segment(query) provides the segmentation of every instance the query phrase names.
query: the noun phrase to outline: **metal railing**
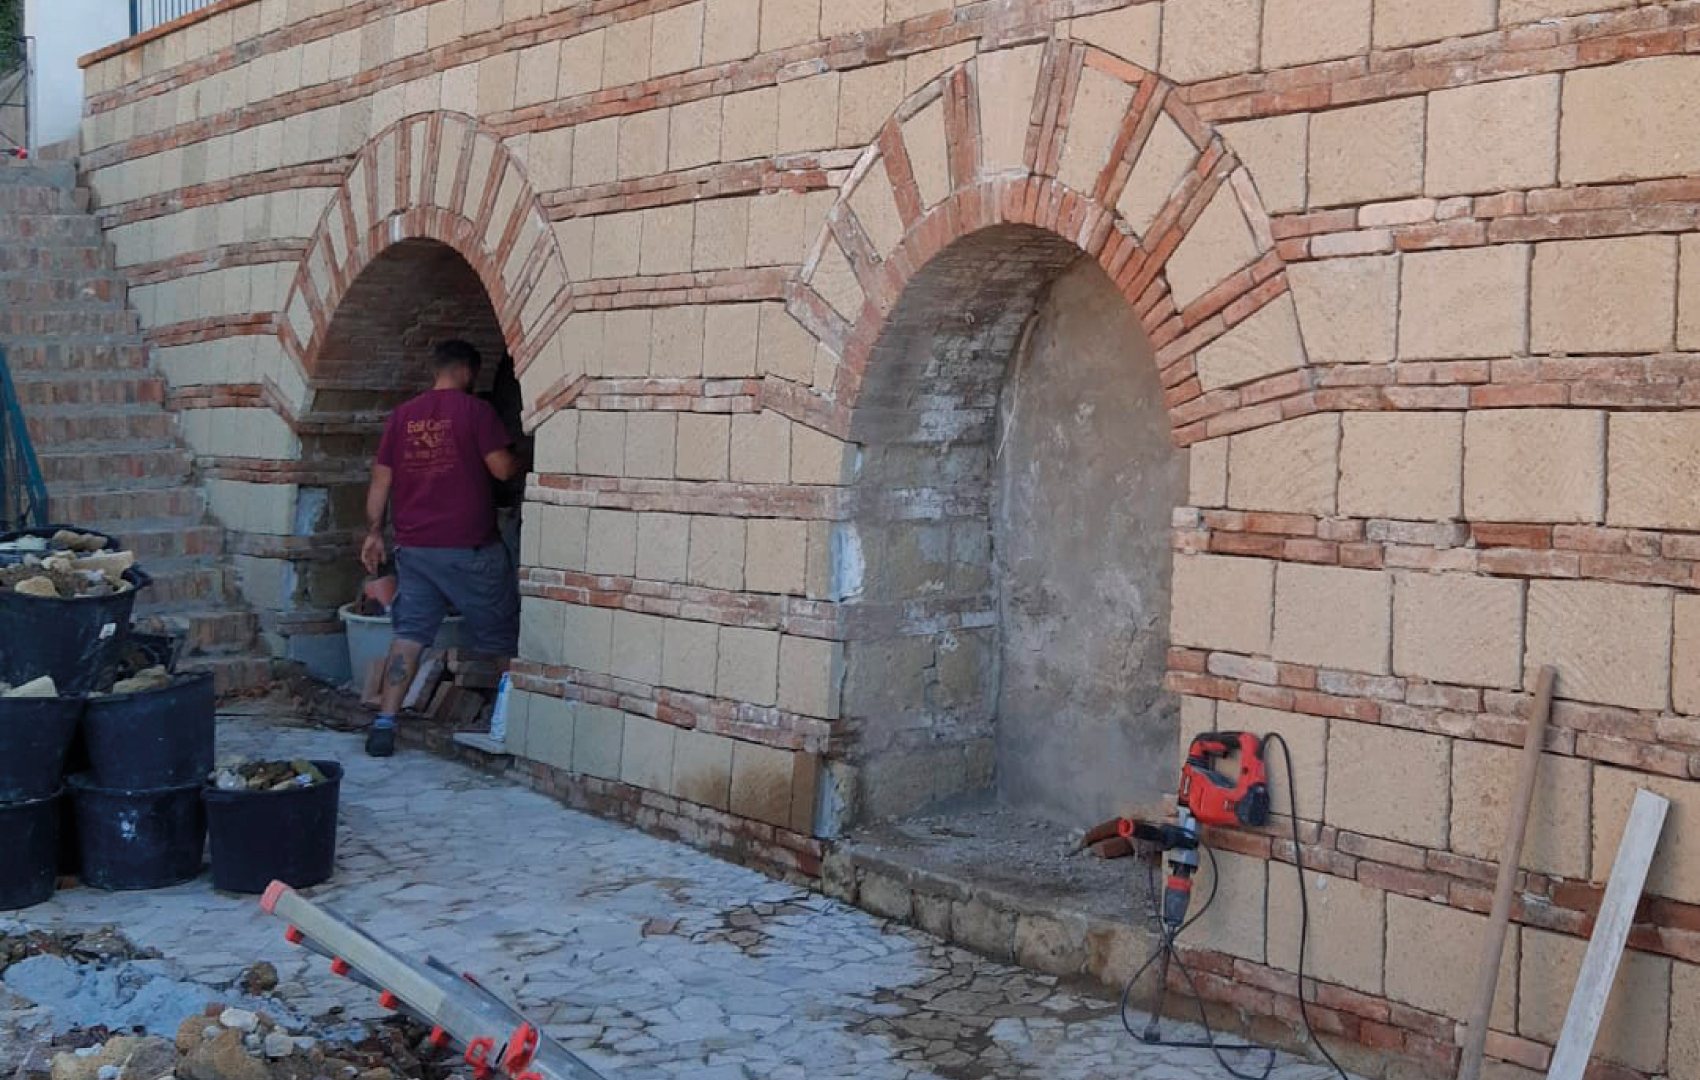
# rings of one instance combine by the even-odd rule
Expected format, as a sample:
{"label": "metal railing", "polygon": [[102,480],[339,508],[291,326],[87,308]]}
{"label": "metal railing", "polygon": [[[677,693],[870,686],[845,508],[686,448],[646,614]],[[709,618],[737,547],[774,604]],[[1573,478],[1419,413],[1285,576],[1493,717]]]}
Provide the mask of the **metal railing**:
{"label": "metal railing", "polygon": [[0,157],[26,157],[31,143],[31,123],[30,96],[33,79],[33,38],[29,37],[0,38]]}
{"label": "metal railing", "polygon": [[139,34],[210,5],[217,0],[130,0],[130,13],[131,35]]}
{"label": "metal railing", "polygon": [[48,523],[48,497],[45,484],[10,373],[4,348],[0,346],[0,532],[44,526]]}

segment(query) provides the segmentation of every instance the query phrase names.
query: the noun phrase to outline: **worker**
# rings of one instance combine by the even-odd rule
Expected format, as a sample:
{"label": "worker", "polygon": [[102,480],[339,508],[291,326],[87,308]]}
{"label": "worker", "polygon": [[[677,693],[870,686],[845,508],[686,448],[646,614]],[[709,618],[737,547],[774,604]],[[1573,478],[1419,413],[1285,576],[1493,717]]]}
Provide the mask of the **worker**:
{"label": "worker", "polygon": [[424,649],[432,646],[450,605],[463,617],[470,650],[503,662],[517,653],[519,610],[516,569],[496,529],[494,484],[509,482],[525,470],[494,407],[472,393],[481,361],[478,350],[463,340],[437,343],[432,352],[433,388],[399,406],[388,418],[374,464],[366,504],[367,529],[361,548],[362,563],[373,573],[388,555],[383,535],[386,509],[392,518],[399,590],[391,611],[394,637],[383,668],[380,711],[365,740],[367,754],[384,758],[394,753],[396,717]]}

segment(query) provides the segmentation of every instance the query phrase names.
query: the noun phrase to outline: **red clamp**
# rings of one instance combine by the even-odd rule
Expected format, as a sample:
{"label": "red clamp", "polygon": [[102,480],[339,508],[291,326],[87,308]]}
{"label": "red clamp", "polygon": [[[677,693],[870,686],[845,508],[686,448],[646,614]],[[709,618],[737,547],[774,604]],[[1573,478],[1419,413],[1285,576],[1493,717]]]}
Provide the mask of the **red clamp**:
{"label": "red clamp", "polygon": [[450,1039],[446,1031],[440,1026],[433,1026],[429,1034],[428,1039],[429,1044],[434,1048],[440,1049],[448,1044]]}
{"label": "red clamp", "polygon": [[330,970],[336,975],[346,977],[351,969],[347,961],[341,958],[334,958],[330,965]]}
{"label": "red clamp", "polygon": [[392,1011],[399,1010],[401,1003],[395,994],[389,990],[385,990],[380,993],[379,1001],[381,1007]]}
{"label": "red clamp", "polygon": [[465,1061],[472,1066],[477,1080],[486,1080],[495,1073],[490,1060],[495,1052],[495,1042],[493,1037],[481,1036],[470,1040],[465,1053]]}
{"label": "red clamp", "polygon": [[502,1062],[502,1068],[509,1076],[519,1080],[533,1059],[540,1044],[539,1031],[527,1022],[522,1022],[509,1038]]}
{"label": "red clamp", "polygon": [[304,939],[303,933],[295,925],[290,925],[286,927],[284,936],[286,940],[292,944],[301,944]]}

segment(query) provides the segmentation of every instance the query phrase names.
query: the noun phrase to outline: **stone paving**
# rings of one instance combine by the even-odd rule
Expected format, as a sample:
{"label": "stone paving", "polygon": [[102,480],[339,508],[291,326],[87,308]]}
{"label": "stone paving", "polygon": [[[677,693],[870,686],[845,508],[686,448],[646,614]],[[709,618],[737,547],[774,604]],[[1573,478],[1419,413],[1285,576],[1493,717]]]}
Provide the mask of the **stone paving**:
{"label": "stone paving", "polygon": [[[541,795],[441,759],[406,751],[384,763],[363,757],[358,737],[243,718],[220,720],[220,753],[329,757],[345,762],[338,874],[313,894],[398,948],[432,954],[507,995],[610,1079],[689,1076],[696,1080],[1166,1080],[1224,1075],[1206,1052],[1146,1047],[1124,1033],[1113,1004],[1040,976],[974,956],[921,933],[684,847],[567,809]],[[136,943],[160,949],[194,979],[223,989],[257,958],[278,964],[281,998],[299,1014],[317,1016],[340,1004],[350,1020],[382,1016],[371,994],[329,974],[325,961],[285,944],[280,922],[262,913],[254,900],[215,893],[205,879],[145,894],[74,889],[20,915],[28,923],[61,928],[117,923]],[[1276,1080],[1321,1080],[1330,1070],[1282,1056],[1273,1073]],[[1178,1038],[1200,1034],[1171,1022],[1166,1030]],[[1239,1066],[1254,1075],[1263,1071],[1259,1055]]]}

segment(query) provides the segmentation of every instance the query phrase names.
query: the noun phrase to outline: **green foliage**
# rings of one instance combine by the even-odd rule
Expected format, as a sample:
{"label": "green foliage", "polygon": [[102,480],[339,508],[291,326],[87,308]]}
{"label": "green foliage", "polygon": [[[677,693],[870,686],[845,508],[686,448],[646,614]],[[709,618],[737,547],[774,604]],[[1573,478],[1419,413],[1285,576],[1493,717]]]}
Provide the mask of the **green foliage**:
{"label": "green foliage", "polygon": [[0,0],[0,55],[12,51],[14,40],[23,35],[23,0]]}

